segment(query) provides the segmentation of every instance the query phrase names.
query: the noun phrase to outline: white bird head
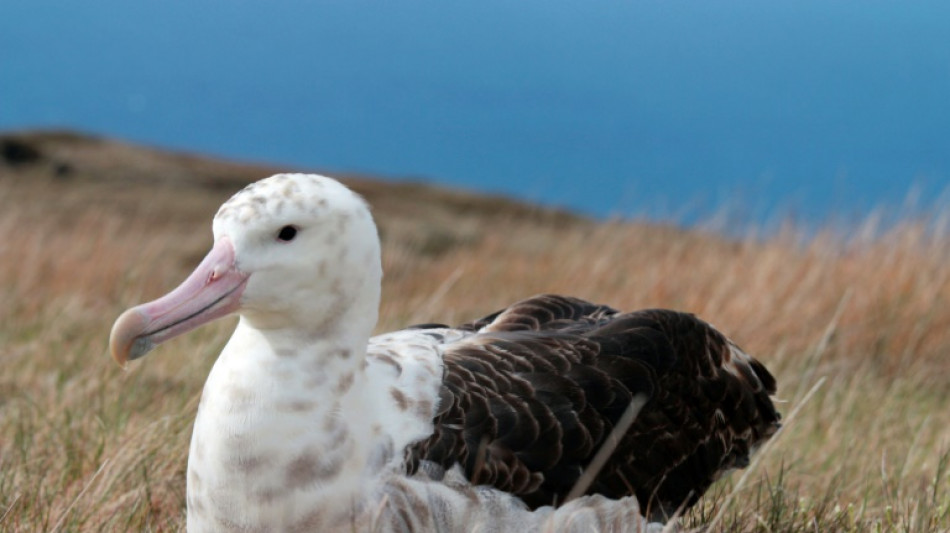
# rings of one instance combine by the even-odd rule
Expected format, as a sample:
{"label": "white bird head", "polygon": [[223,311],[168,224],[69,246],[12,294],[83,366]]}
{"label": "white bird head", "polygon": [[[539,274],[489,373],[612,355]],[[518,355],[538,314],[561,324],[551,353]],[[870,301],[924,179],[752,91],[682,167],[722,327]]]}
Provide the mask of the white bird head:
{"label": "white bird head", "polygon": [[375,225],[364,200],[332,178],[305,174],[279,174],[247,186],[222,205],[213,221],[214,246],[194,272],[179,287],[159,299],[125,311],[113,326],[109,344],[114,358],[121,363],[141,357],[157,344],[236,311],[253,327],[260,330],[282,330],[315,337],[332,333],[368,336],[376,320],[381,278],[380,247]]}

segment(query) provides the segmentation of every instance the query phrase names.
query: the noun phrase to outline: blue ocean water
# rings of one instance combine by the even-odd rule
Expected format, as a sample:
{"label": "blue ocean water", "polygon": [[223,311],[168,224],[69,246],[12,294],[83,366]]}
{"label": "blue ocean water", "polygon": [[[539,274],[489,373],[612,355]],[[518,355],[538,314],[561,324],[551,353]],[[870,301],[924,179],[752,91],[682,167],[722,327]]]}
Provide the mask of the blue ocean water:
{"label": "blue ocean water", "polygon": [[726,0],[716,2],[649,0],[570,2],[564,0],[504,2],[249,0],[5,0],[0,21],[0,128],[70,127],[167,147],[330,170],[371,172],[400,178],[422,178],[470,189],[492,191],[599,215],[645,216],[691,222],[725,207],[744,220],[768,224],[788,215],[807,221],[860,217],[876,206],[900,206],[913,188],[924,208],[939,206],[950,172],[950,2],[802,0],[788,3]]}

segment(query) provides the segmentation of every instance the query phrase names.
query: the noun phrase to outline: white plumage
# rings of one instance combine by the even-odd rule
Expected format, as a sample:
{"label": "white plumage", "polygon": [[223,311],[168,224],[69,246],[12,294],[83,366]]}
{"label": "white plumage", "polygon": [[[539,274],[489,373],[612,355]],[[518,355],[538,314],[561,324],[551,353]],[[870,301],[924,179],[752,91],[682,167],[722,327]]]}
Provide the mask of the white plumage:
{"label": "white plumage", "polygon": [[[563,503],[553,475],[579,469],[566,459],[574,435],[588,435],[583,445],[596,451],[615,419],[616,398],[595,413],[577,402],[595,402],[539,370],[504,370],[493,362],[482,376],[472,362],[499,353],[520,365],[535,364],[546,354],[519,356],[505,343],[518,342],[530,347],[562,342],[563,371],[593,367],[588,345],[601,342],[594,331],[582,343],[574,325],[556,324],[531,336],[503,331],[504,315],[460,328],[433,326],[369,338],[377,319],[381,276],[380,248],[375,225],[363,200],[333,179],[314,175],[282,174],[252,184],[225,203],[214,218],[214,248],[189,278],[168,296],[126,311],[115,323],[110,344],[119,362],[140,357],[158,343],[232,311],[241,314],[237,328],[217,360],[204,387],[190,448],[187,479],[188,529],[192,531],[632,531],[648,526],[633,490],[619,496],[601,488],[557,508],[543,504],[553,493],[552,503]],[[733,345],[721,343],[725,351],[714,370],[743,385],[743,397],[759,403],[744,436],[725,421],[699,424],[707,431],[729,431],[728,439],[759,441],[774,432],[778,414],[764,415],[771,376]],[[550,314],[549,306],[570,307],[576,324],[596,329],[626,316],[582,301],[542,297],[527,307]],[[740,465],[750,446],[729,441],[717,471]],[[529,404],[494,386],[504,380],[533,387]],[[561,386],[574,403],[574,412],[561,400],[550,416],[541,412],[543,398],[557,398]],[[539,426],[524,431],[526,413],[535,420],[557,420],[562,427]],[[541,461],[538,449],[564,448],[560,456]],[[487,416],[486,436],[479,442],[475,418]],[[643,428],[671,431],[649,417],[642,420]],[[481,414],[464,414],[470,400],[481,402]],[[474,377],[446,382],[455,371]],[[499,407],[500,398],[511,398],[512,408]],[[544,435],[561,435],[561,441],[546,443]],[[583,431],[563,425],[577,419]],[[623,474],[622,463],[610,467]]]}

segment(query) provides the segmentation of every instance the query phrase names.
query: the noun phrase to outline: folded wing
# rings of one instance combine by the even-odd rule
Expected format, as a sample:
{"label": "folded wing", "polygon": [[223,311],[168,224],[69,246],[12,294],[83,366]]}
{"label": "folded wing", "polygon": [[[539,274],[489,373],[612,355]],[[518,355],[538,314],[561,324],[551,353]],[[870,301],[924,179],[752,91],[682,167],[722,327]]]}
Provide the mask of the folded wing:
{"label": "folded wing", "polygon": [[730,469],[747,465],[752,451],[778,429],[780,417],[768,396],[775,393],[775,380],[766,369],[711,326],[690,314],[664,310],[647,310],[625,313],[577,299],[545,294],[521,301],[496,313],[457,328],[473,333],[443,346],[444,375],[433,435],[407,449],[407,466],[412,473],[423,464],[431,476],[459,464],[472,484],[487,485],[517,495],[531,508],[562,503],[635,396],[645,397],[646,403],[586,492],[613,498],[636,495],[642,507],[654,515],[669,514],[682,506],[692,505],[718,477]]}

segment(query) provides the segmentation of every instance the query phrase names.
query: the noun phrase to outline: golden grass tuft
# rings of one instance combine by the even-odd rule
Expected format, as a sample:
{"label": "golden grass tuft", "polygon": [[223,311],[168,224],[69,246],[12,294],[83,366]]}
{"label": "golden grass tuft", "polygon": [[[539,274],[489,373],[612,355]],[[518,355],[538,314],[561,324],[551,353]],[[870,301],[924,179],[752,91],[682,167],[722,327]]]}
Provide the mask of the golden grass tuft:
{"label": "golden grass tuft", "polygon": [[[883,232],[872,221],[847,233],[827,230],[805,239],[792,228],[766,238],[727,239],[711,231],[686,231],[656,225],[533,220],[482,212],[426,217],[423,205],[415,211],[379,208],[376,214],[383,228],[385,277],[380,332],[418,322],[457,322],[480,316],[523,296],[556,291],[623,308],[666,307],[691,311],[711,321],[775,372],[784,414],[798,412],[750,470],[722,480],[684,519],[685,527],[730,531],[945,531],[950,529],[950,408],[950,240],[935,219],[908,219]],[[0,424],[0,531],[175,531],[184,528],[184,471],[191,424],[201,386],[233,323],[227,320],[175,340],[126,371],[117,368],[106,352],[111,321],[127,306],[156,297],[182,280],[210,243],[210,219],[222,196],[219,191],[179,197],[169,191],[0,182]]]}

